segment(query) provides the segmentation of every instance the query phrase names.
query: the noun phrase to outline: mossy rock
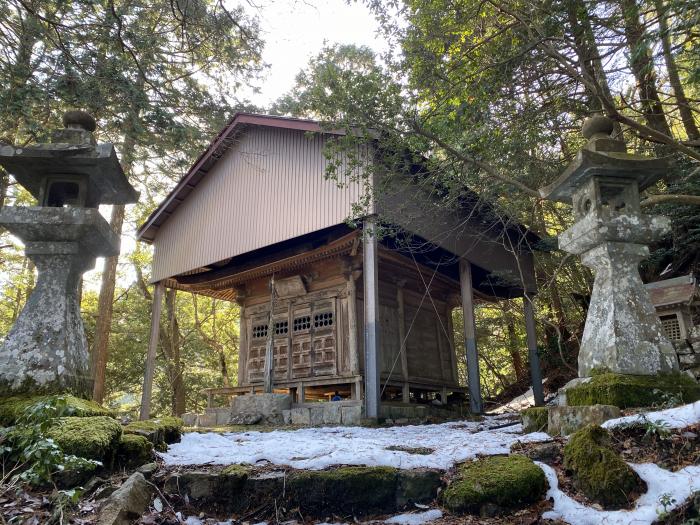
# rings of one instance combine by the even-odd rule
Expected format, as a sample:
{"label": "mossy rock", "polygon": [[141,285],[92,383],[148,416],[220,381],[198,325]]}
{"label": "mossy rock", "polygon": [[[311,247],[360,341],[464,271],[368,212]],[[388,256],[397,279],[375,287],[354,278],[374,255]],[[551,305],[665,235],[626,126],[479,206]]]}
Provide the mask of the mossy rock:
{"label": "mossy rock", "polygon": [[166,449],[168,444],[179,442],[181,438],[184,423],[180,418],[172,417],[162,417],[139,421],[135,421],[130,423],[124,427],[124,433],[143,436],[151,442],[157,450],[162,451]]}
{"label": "mossy rock", "polygon": [[153,444],[144,437],[133,434],[123,434],[120,439],[117,451],[117,461],[120,466],[127,468],[135,468],[153,460]]}
{"label": "mossy rock", "polygon": [[59,418],[53,426],[47,431],[47,436],[53,439],[66,454],[72,454],[83,458],[96,460],[102,462],[104,466],[108,468],[112,465],[122,434],[122,427],[117,421],[110,417],[104,416],[95,416],[91,417],[71,417]]}
{"label": "mossy rock", "polygon": [[521,417],[523,426],[523,430],[525,433],[540,432],[546,432],[548,425],[548,416],[549,410],[545,407],[533,407],[525,409],[521,413]]}
{"label": "mossy rock", "polygon": [[591,500],[602,505],[607,508],[619,508],[628,504],[630,494],[644,492],[645,485],[636,472],[629,467],[618,453],[611,448],[611,435],[600,426],[590,425],[573,434],[564,449],[564,468],[571,473],[575,486],[580,490]]}
{"label": "mossy rock", "polygon": [[291,500],[298,505],[302,513],[318,516],[326,516],[328,512],[339,514],[364,515],[374,512],[392,512],[395,508],[398,483],[398,469],[387,467],[342,467],[323,471],[296,471],[290,474],[287,481],[287,487]]}
{"label": "mossy rock", "polygon": [[475,461],[461,465],[457,477],[442,494],[443,503],[451,512],[491,515],[523,508],[542,499],[546,491],[546,479],[543,471],[529,458],[519,455],[493,456],[481,458]]}
{"label": "mossy rock", "polygon": [[[28,408],[40,402],[49,401],[60,396],[57,395],[50,395],[46,396],[36,395],[18,396],[4,397],[0,398],[0,426],[9,426],[15,424],[18,418],[21,417]],[[103,416],[111,416],[112,413],[94,401],[84,399],[67,394],[59,397],[65,398],[70,415],[78,417]]]}
{"label": "mossy rock", "polygon": [[597,373],[588,381],[566,389],[566,401],[568,406],[579,406],[600,404],[617,406],[622,409],[626,408],[647,407],[662,404],[668,404],[670,400],[676,404],[683,404],[690,403],[700,400],[700,384],[685,374],[669,374],[654,376],[640,376],[609,373]]}

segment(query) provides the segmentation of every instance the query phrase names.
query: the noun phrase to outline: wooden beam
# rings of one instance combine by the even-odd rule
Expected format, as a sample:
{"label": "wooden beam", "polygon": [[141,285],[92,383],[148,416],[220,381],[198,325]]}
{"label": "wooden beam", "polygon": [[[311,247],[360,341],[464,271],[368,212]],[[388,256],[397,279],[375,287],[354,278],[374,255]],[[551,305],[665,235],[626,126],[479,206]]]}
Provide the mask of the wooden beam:
{"label": "wooden beam", "polygon": [[363,265],[364,287],[364,321],[365,335],[364,339],[365,365],[364,373],[365,377],[365,413],[367,418],[377,419],[379,415],[380,392],[379,367],[379,322],[378,318],[379,298],[378,263],[378,245],[375,218],[371,217],[364,221],[363,230]]}
{"label": "wooden beam", "polygon": [[534,401],[536,406],[544,406],[544,397],[541,368],[537,346],[537,340],[535,318],[532,300],[527,294],[523,298],[523,303],[527,340],[530,370]]}
{"label": "wooden beam", "polygon": [[140,414],[140,420],[144,420],[149,419],[150,415],[151,399],[157,349],[159,339],[160,321],[165,286],[162,281],[156,282],[152,301],[151,324],[150,330],[149,343],[146,357]]}
{"label": "wooden beam", "polygon": [[483,406],[480,387],[480,380],[478,356],[476,341],[476,333],[474,309],[474,302],[472,280],[471,264],[466,259],[460,259],[459,267],[460,281],[461,297],[463,312],[463,324],[467,365],[468,378],[470,397],[470,405],[472,413],[479,414],[483,412]]}

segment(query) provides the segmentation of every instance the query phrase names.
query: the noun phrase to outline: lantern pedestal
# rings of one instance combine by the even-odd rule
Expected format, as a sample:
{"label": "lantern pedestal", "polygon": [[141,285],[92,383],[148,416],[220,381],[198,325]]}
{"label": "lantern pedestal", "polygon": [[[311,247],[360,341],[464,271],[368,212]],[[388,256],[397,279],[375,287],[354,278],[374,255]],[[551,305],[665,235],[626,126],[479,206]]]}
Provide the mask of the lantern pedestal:
{"label": "lantern pedestal", "polygon": [[38,270],[37,283],[26,304],[8,334],[0,351],[0,391],[44,393],[69,391],[79,395],[89,395],[92,391],[87,344],[80,312],[79,285],[82,274],[94,266],[97,255],[111,256],[119,254],[119,240],[96,209],[75,208],[7,207],[0,211],[0,224],[26,244],[25,252]]}
{"label": "lantern pedestal", "polygon": [[674,372],[678,370],[677,357],[674,349],[664,332],[637,270],[638,263],[649,255],[648,246],[628,243],[606,242],[582,254],[582,263],[595,271],[595,280],[579,354],[579,377],[589,377],[595,369],[623,374],[644,375]]}

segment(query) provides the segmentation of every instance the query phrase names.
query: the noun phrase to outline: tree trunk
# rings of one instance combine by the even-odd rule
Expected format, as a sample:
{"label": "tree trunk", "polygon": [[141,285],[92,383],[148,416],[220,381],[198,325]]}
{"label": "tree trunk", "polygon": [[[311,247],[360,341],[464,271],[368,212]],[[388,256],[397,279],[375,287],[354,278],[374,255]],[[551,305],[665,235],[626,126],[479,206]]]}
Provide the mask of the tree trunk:
{"label": "tree trunk", "polygon": [[658,17],[659,30],[662,46],[662,50],[670,84],[673,90],[676,100],[678,108],[688,139],[692,141],[700,139],[700,132],[694,118],[694,116],[682,85],[676,63],[672,51],[671,39],[667,19],[667,10],[663,0],[655,0],[655,7]]}
{"label": "tree trunk", "polygon": [[652,52],[648,44],[648,36],[640,20],[640,14],[637,0],[621,0],[620,5],[622,10],[624,30],[630,55],[630,67],[636,80],[642,113],[649,127],[672,138],[673,136],[666,120],[665,115],[658,92]]}
{"label": "tree trunk", "polygon": [[[99,403],[103,402],[105,390],[105,375],[108,356],[108,349],[113,313],[113,305],[119,255],[105,259],[104,267],[101,278],[101,285],[98,303],[98,309],[92,355],[94,377],[93,400]],[[115,233],[121,236],[125,212],[125,205],[113,205],[110,226]]]}
{"label": "tree trunk", "polygon": [[[582,0],[570,0],[567,6],[568,18],[575,44],[575,50],[579,58],[580,67],[584,76],[588,76],[600,90],[600,92],[594,92],[585,84],[583,84],[589,98],[589,106],[592,111],[603,112],[605,105],[602,99],[613,100],[606,73],[604,69],[587,7]],[[624,141],[620,124],[615,122],[614,132],[618,139]]]}

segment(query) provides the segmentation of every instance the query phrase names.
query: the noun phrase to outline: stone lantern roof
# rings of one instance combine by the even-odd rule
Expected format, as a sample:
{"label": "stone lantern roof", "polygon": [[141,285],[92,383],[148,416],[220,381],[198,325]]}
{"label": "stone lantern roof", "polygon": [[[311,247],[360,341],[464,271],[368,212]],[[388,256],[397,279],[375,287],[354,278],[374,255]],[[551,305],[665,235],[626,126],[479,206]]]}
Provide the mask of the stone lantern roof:
{"label": "stone lantern roof", "polygon": [[23,186],[38,200],[47,177],[69,175],[73,177],[83,177],[87,179],[88,206],[94,207],[100,204],[127,204],[137,202],[139,194],[129,183],[118,160],[114,146],[110,143],[96,143],[92,133],[95,129],[95,120],[88,114],[81,111],[69,111],[64,116],[63,122],[66,128],[53,133],[52,142],[24,147],[0,144],[0,164]]}
{"label": "stone lantern roof", "polygon": [[656,158],[627,153],[624,142],[611,138],[613,123],[609,118],[598,115],[587,120],[581,132],[588,141],[584,148],[578,152],[575,158],[567,167],[557,180],[539,190],[541,197],[550,200],[572,204],[573,193],[594,176],[604,176],[609,178],[636,179],[640,191],[645,189],[663,177],[669,168],[669,158]]}

